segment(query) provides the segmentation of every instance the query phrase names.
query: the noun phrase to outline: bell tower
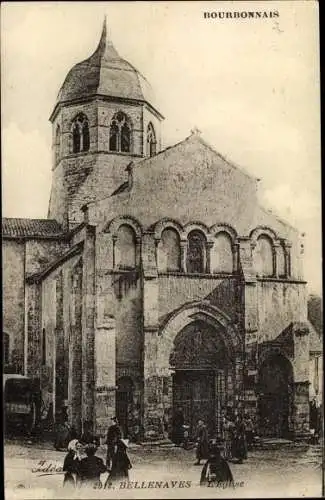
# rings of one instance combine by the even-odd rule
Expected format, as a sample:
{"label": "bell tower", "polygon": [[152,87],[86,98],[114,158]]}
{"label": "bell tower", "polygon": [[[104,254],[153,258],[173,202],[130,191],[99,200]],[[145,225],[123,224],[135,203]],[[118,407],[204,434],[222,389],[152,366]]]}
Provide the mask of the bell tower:
{"label": "bell tower", "polygon": [[161,124],[163,117],[155,105],[152,90],[146,78],[128,62],[120,57],[111,41],[105,17],[99,44],[94,53],[87,59],[77,64],[69,71],[59,92],[55,106],[50,118],[52,125],[52,185],[48,216],[64,224],[67,229],[83,220],[81,208],[84,204],[108,197],[127,179],[126,168],[131,161],[158,153],[161,148]]}

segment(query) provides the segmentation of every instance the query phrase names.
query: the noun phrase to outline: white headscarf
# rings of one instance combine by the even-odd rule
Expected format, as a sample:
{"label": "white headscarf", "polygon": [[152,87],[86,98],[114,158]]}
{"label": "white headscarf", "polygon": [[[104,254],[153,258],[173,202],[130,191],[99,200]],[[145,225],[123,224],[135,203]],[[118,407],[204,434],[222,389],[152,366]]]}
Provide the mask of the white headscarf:
{"label": "white headscarf", "polygon": [[68,451],[72,451],[76,453],[77,450],[76,449],[77,444],[79,443],[78,439],[74,439],[70,441],[68,445]]}

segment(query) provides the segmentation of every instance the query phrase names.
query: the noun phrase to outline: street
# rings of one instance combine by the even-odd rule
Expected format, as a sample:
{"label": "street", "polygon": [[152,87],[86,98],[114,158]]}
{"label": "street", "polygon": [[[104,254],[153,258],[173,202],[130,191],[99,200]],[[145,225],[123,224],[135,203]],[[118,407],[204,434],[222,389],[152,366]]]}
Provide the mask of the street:
{"label": "street", "polygon": [[[62,488],[63,475],[61,470],[65,453],[56,451],[48,445],[14,441],[8,441],[5,445],[5,479],[6,497],[11,499],[74,498],[119,498],[123,499],[162,498],[250,498],[285,497],[322,497],[322,451],[320,446],[298,445],[293,444],[276,449],[250,451],[247,461],[242,464],[230,464],[234,479],[235,485],[227,488],[215,487],[199,487],[199,481],[202,467],[195,466],[194,450],[188,451],[178,448],[164,447],[132,446],[128,451],[133,467],[130,473],[129,483],[124,482],[118,483],[112,488],[99,490],[74,490],[69,492]],[[105,458],[105,447],[101,446],[97,453],[101,458]],[[102,480],[104,485],[107,475],[103,473]]]}

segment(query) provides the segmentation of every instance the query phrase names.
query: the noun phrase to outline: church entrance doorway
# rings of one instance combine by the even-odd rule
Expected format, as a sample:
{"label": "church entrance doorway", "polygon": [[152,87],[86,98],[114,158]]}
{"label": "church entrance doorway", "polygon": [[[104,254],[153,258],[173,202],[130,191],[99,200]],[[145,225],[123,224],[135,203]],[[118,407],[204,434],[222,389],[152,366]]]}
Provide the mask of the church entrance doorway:
{"label": "church entrance doorway", "polygon": [[292,389],[293,385],[293,373],[291,364],[284,356],[277,354],[272,354],[262,364],[259,370],[259,390],[258,411],[260,435],[268,437],[286,438],[290,437],[290,420],[292,411],[293,401]]}
{"label": "church entrance doorway", "polygon": [[222,411],[226,408],[228,395],[227,390],[227,378],[230,367],[228,352],[219,331],[202,321],[195,321],[188,325],[176,336],[170,362],[174,369],[173,382],[173,415],[182,413],[185,424],[190,426],[190,438],[194,440],[198,421],[203,419],[207,426],[210,438],[221,434],[221,427]]}

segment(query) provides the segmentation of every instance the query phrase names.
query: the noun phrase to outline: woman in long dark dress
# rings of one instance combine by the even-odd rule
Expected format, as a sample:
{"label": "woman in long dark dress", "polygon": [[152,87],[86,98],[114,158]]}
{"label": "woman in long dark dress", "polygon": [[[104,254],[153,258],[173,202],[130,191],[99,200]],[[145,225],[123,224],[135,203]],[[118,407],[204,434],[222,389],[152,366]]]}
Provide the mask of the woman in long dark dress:
{"label": "woman in long dark dress", "polygon": [[233,438],[232,454],[233,458],[237,459],[238,463],[242,463],[244,459],[247,459],[247,448],[245,430],[245,425],[241,416],[238,414],[235,424]]}
{"label": "woman in long dark dress", "polygon": [[107,482],[115,481],[119,479],[129,479],[129,471],[132,467],[131,463],[127,454],[127,445],[124,439],[119,439],[115,446],[110,473],[107,479]]}
{"label": "woman in long dark dress", "polygon": [[203,467],[201,474],[200,485],[206,485],[211,483],[226,482],[233,482],[233,477],[227,461],[221,457],[220,449],[214,441],[211,445],[209,453],[209,457],[207,461]]}

